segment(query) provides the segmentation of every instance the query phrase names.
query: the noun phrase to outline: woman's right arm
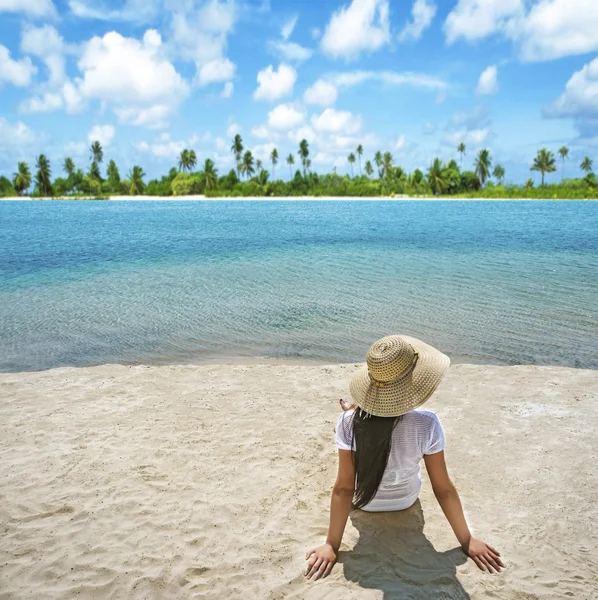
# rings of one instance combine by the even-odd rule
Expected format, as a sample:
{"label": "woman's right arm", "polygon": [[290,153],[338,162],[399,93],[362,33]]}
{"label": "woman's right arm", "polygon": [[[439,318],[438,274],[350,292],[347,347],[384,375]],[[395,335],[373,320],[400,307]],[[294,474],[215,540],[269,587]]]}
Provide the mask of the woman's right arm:
{"label": "woman's right arm", "polygon": [[500,553],[490,546],[472,536],[465,519],[459,495],[448,474],[444,456],[444,450],[436,453],[424,456],[425,465],[432,485],[435,496],[464,551],[473,559],[481,570],[486,569],[490,572],[499,571],[505,567],[500,558]]}
{"label": "woman's right arm", "polygon": [[315,575],[315,579],[327,576],[335,563],[348,517],[350,513],[355,487],[355,473],[352,452],[348,450],[338,450],[339,457],[338,472],[331,496],[329,529],[325,544],[308,552],[305,559],[309,561],[305,575],[309,579]]}

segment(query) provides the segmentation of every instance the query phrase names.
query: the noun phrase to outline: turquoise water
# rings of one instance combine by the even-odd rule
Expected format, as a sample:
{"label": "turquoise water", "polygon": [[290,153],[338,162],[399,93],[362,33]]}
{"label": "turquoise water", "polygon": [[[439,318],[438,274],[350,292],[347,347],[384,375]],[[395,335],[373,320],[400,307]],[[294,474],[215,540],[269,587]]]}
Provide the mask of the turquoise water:
{"label": "turquoise water", "polygon": [[459,362],[512,364],[533,363],[598,368],[598,202],[402,201],[80,202],[0,202],[0,371],[14,371],[113,363],[198,362],[202,360],[259,356],[330,361],[362,361],[369,344],[387,333],[407,333],[433,343]]}

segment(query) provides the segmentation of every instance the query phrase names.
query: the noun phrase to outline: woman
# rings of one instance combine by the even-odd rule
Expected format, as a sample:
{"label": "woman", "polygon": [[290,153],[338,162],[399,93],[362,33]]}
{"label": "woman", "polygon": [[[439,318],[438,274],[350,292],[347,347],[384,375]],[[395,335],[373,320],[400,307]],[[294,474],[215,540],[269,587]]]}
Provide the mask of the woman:
{"label": "woman", "polygon": [[498,552],[487,544],[472,537],[466,522],[458,493],[448,475],[444,455],[444,434],[440,423],[434,412],[414,410],[425,402],[434,392],[451,363],[447,356],[422,341],[404,335],[394,335],[383,338],[371,346],[367,354],[367,363],[352,376],[349,384],[354,405],[341,401],[344,412],[339,416],[336,431],[336,441],[339,452],[338,475],[332,492],[329,529],[325,544],[307,553],[307,578],[320,578],[329,574],[336,560],[348,516],[352,507],[372,512],[403,510],[416,503],[421,487],[420,462],[423,458],[436,497],[462,548],[475,562],[480,569],[499,572],[504,566]]}

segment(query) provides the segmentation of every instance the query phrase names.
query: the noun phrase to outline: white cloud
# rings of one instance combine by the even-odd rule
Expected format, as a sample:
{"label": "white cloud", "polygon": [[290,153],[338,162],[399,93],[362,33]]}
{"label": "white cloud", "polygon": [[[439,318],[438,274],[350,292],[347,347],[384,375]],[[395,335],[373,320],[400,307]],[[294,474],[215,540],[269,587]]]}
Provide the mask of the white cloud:
{"label": "white cloud", "polygon": [[361,116],[356,116],[348,111],[337,110],[333,108],[327,108],[319,115],[313,115],[311,119],[311,124],[317,132],[342,134],[347,135],[351,135],[361,130],[363,124]]}
{"label": "white cloud", "polygon": [[263,167],[267,169],[270,161],[270,155],[273,149],[276,147],[274,143],[265,143],[253,146],[252,152],[255,158],[260,160],[264,163]]}
{"label": "white cloud", "polygon": [[396,150],[400,150],[404,149],[406,143],[406,139],[404,134],[400,135],[396,142],[395,147]]}
{"label": "white cloud", "polygon": [[545,116],[558,118],[563,117],[570,117],[584,119],[598,119],[598,58],[596,58],[588,64],[587,64],[580,70],[574,73],[567,83],[565,90],[561,96],[550,106],[545,109]]}
{"label": "white cloud", "polygon": [[115,134],[114,126],[110,125],[95,125],[90,131],[88,135],[88,142],[91,143],[97,140],[103,146],[109,146]]}
{"label": "white cloud", "polygon": [[65,59],[64,55],[65,47],[62,37],[54,27],[49,25],[45,25],[40,27],[26,26],[23,31],[20,45],[22,52],[36,56],[44,62],[49,72],[49,85],[55,87],[61,85],[66,78],[65,67]]}
{"label": "white cloud", "polygon": [[336,157],[328,153],[322,152],[321,151],[316,153],[313,159],[313,164],[323,166],[332,164]]}
{"label": "white cloud", "polygon": [[475,146],[479,146],[487,140],[491,134],[490,128],[481,128],[472,130],[460,129],[449,132],[443,137],[443,143],[448,146],[455,147],[463,141],[466,145]]}
{"label": "white cloud", "polygon": [[371,52],[379,50],[390,41],[389,0],[352,0],[350,5],[341,7],[332,15],[321,40],[321,48],[324,53],[334,58],[356,59],[362,52]]}
{"label": "white cloud", "polygon": [[269,44],[276,54],[280,55],[285,60],[296,62],[302,62],[309,59],[313,55],[313,51],[294,42],[284,41],[270,41]]}
{"label": "white cloud", "polygon": [[268,126],[274,129],[286,131],[297,127],[303,123],[305,118],[305,114],[304,110],[300,105],[287,103],[276,106],[273,110],[268,113]]}
{"label": "white cloud", "polygon": [[197,7],[193,1],[177,3],[170,25],[171,33],[170,45],[173,52],[185,61],[193,62],[196,66],[198,80],[203,66],[213,61],[229,60],[225,56],[228,35],[232,32],[236,20],[235,5],[234,0],[206,0]]}
{"label": "white cloud", "polygon": [[172,159],[177,158],[180,154],[187,146],[184,141],[172,141],[158,142],[150,144],[143,141],[136,146],[141,151],[146,152],[150,152],[155,156],[159,158],[168,158]]}
{"label": "white cloud", "polygon": [[594,0],[542,0],[532,6],[527,16],[517,27],[516,36],[520,44],[520,51],[522,59],[526,61],[537,61],[554,59],[566,56],[586,53],[598,50],[598,3]]}
{"label": "white cloud", "polygon": [[0,116],[0,139],[2,140],[2,144],[0,144],[0,152],[9,148],[24,147],[32,145],[37,139],[33,131],[21,121],[12,124],[7,120]]}
{"label": "white cloud", "polygon": [[448,87],[446,82],[437,77],[415,72],[375,71],[369,71],[359,70],[331,74],[325,78],[339,87],[349,87],[361,84],[368,81],[378,81],[390,85],[406,85],[414,87],[419,87],[441,92]]}
{"label": "white cloud", "polygon": [[216,147],[219,152],[225,152],[229,150],[229,146],[227,142],[224,138],[220,137],[217,137],[215,141]]}
{"label": "white cloud", "polygon": [[429,27],[437,11],[436,5],[426,0],[415,0],[412,9],[412,21],[407,23],[403,29],[399,34],[398,38],[400,41],[417,40],[421,37],[423,31]]}
{"label": "white cloud", "polygon": [[67,157],[73,155],[77,156],[81,156],[85,153],[87,149],[87,145],[83,142],[69,142],[64,145],[64,152]]}
{"label": "white cloud", "polygon": [[379,147],[382,142],[375,134],[370,133],[366,134],[360,133],[359,135],[331,134],[324,142],[325,147],[344,152],[351,150],[354,151],[359,144],[362,144],[364,148],[370,148]]}
{"label": "white cloud", "polygon": [[279,64],[278,71],[274,70],[272,65],[258,72],[257,79],[259,85],[255,91],[253,96],[255,100],[275,101],[288,95],[292,94],[295,82],[297,78],[297,72],[289,65],[283,64]]}
{"label": "white cloud", "polygon": [[325,80],[319,79],[309,88],[304,92],[303,99],[306,104],[314,104],[326,107],[333,105],[336,101],[338,96],[338,92],[335,85]]}
{"label": "white cloud", "polygon": [[511,26],[514,19],[523,13],[523,0],[459,0],[456,6],[448,16],[444,26],[447,41],[450,45],[460,38],[470,41],[481,39],[500,31],[504,31]]}
{"label": "white cloud", "polygon": [[84,104],[81,96],[77,89],[70,81],[66,81],[61,87],[53,91],[47,91],[38,96],[33,96],[22,101],[19,105],[19,111],[26,113],[40,113],[51,112],[63,108],[70,114],[74,114],[82,109]]}
{"label": "white cloud", "polygon": [[29,86],[36,71],[37,70],[28,56],[20,60],[13,60],[8,49],[4,46],[0,44],[0,85],[5,82],[20,87],[25,87]]}
{"label": "white cloud", "polygon": [[137,23],[144,23],[150,21],[159,14],[160,2],[153,0],[126,0],[123,4],[122,8],[114,9],[105,3],[95,0],[89,3],[83,0],[69,0],[69,7],[72,13],[78,17],[108,21],[129,21]]}
{"label": "white cloud", "polygon": [[314,131],[309,125],[305,125],[293,130],[288,133],[288,139],[294,143],[298,143],[305,138],[310,144],[315,143],[318,139],[318,135]]}
{"label": "white cloud", "polygon": [[168,119],[173,109],[171,105],[156,104],[145,108],[137,106],[131,107],[115,107],[114,112],[118,119],[119,123],[142,127],[146,127],[152,129],[159,129],[168,126]]}
{"label": "white cloud", "polygon": [[251,129],[251,134],[254,136],[261,139],[266,139],[270,137],[270,133],[265,125],[260,125]]}
{"label": "white cloud", "polygon": [[234,89],[234,85],[233,82],[229,81],[227,82],[226,82],[221,93],[221,97],[226,98],[230,98],[232,95]]}
{"label": "white cloud", "polygon": [[78,112],[83,108],[84,101],[79,91],[72,82],[66,81],[61,88],[61,92],[65,103],[66,111],[70,114]]}
{"label": "white cloud", "polygon": [[292,34],[295,28],[298,19],[298,15],[294,15],[282,26],[281,31],[281,35],[284,40],[288,40]]}
{"label": "white cloud", "polygon": [[494,94],[499,90],[497,75],[497,65],[491,65],[483,71],[479,79],[476,92],[479,95],[489,95]]}
{"label": "white cloud", "polygon": [[231,62],[228,58],[219,58],[206,63],[200,67],[198,74],[198,81],[201,86],[217,82],[225,82],[231,80],[234,76],[236,68],[235,64]]}
{"label": "white cloud", "polygon": [[112,106],[120,122],[153,127],[163,126],[167,117],[189,93],[189,87],[171,63],[164,56],[161,37],[156,30],[147,30],[141,41],[133,38],[126,38],[115,32],[110,32],[101,37],[94,37],[85,44],[78,66],[84,76],[78,82],[78,90],[84,98],[101,100]]}
{"label": "white cloud", "polygon": [[532,4],[519,0],[459,0],[458,4],[448,16],[445,25],[446,41],[450,44],[461,38],[470,41],[482,39],[493,34],[499,34],[514,42],[518,48],[520,58],[524,61],[541,61],[590,52],[598,50],[598,3],[593,0],[538,0]]}
{"label": "white cloud", "polygon": [[228,124],[226,132],[227,137],[232,138],[238,133],[241,133],[242,129],[240,125],[239,124],[235,122],[233,118],[230,118]]}
{"label": "white cloud", "polygon": [[23,13],[28,16],[34,18],[54,17],[57,13],[55,8],[51,0],[0,0],[0,12],[6,11],[7,12]]}
{"label": "white cloud", "polygon": [[446,132],[442,139],[442,143],[451,147],[456,147],[459,143],[464,142],[470,146],[479,146],[488,141],[493,134],[491,129],[490,118],[486,110],[482,107],[477,107],[473,111],[455,113],[452,117]]}
{"label": "white cloud", "polygon": [[19,110],[24,113],[38,113],[51,112],[60,109],[63,105],[63,99],[60,93],[52,92],[47,92],[40,96],[36,96],[26,99],[19,104]]}
{"label": "white cloud", "polygon": [[[153,142],[141,141],[135,145],[138,150],[153,154],[156,158],[173,160],[178,158],[181,152],[185,149],[192,149],[200,142],[205,142],[211,140],[211,135],[207,133],[201,136],[194,134],[188,138],[183,140],[171,140],[169,133],[163,133],[156,138]],[[221,138],[217,138],[216,143],[217,147],[220,147],[220,141],[225,146],[225,141]],[[198,155],[202,153],[195,151]]]}

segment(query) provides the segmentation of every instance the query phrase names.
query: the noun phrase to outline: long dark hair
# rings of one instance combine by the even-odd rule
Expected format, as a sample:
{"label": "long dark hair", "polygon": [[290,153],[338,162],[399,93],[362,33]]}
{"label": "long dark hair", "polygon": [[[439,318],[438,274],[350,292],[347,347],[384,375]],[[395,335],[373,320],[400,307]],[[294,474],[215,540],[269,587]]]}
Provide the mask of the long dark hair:
{"label": "long dark hair", "polygon": [[361,508],[369,503],[377,492],[387,465],[391,447],[392,434],[397,424],[403,417],[378,417],[369,414],[357,408],[352,416],[353,426],[353,456],[356,478],[353,508]]}

